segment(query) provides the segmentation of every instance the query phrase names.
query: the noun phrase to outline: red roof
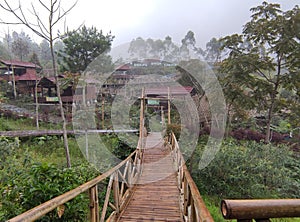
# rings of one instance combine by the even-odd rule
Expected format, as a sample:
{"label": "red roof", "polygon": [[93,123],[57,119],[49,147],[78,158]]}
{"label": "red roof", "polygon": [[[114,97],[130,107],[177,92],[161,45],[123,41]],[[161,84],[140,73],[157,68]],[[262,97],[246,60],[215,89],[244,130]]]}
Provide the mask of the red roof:
{"label": "red roof", "polygon": [[41,67],[35,64],[30,62],[26,62],[14,60],[0,60],[0,62],[8,66],[24,67],[27,68],[41,68]]}
{"label": "red roof", "polygon": [[27,71],[26,73],[20,76],[16,76],[16,81],[34,81],[40,79],[38,78],[37,78],[35,69],[28,69],[25,71]]}

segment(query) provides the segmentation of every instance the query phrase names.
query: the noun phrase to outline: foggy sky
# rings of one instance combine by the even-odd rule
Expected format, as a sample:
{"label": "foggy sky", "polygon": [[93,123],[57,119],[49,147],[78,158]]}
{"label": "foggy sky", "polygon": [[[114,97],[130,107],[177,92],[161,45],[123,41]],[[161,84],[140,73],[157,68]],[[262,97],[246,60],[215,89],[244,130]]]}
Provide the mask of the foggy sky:
{"label": "foggy sky", "polygon": [[[250,8],[261,4],[263,0],[79,0],[76,6],[68,15],[66,21],[69,30],[76,29],[83,24],[89,27],[93,26],[105,33],[110,32],[116,36],[112,46],[116,46],[128,42],[137,37],[159,39],[163,39],[168,35],[172,37],[174,42],[180,42],[188,30],[192,30],[195,34],[198,46],[205,48],[205,44],[213,37],[221,37],[235,33],[240,33],[244,24],[250,20]],[[271,0],[267,2],[279,3],[284,11],[292,8],[300,2],[299,0]],[[31,36],[36,41],[37,37],[25,28],[13,26],[9,29],[18,31],[23,30]],[[0,37],[3,37],[5,32],[7,32],[7,26],[0,25]],[[37,0],[20,1],[24,5]],[[62,24],[58,29],[63,30]],[[70,4],[71,0],[66,2]],[[11,0],[11,2],[19,0]],[[27,8],[31,7],[28,4]]]}

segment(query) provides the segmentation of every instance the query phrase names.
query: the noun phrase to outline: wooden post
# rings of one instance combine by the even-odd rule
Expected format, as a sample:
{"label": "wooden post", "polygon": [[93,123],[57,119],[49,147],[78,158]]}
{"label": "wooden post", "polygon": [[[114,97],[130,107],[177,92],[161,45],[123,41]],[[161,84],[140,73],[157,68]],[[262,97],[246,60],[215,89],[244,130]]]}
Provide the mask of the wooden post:
{"label": "wooden post", "polygon": [[101,93],[102,104],[101,107],[102,108],[101,113],[102,128],[103,129],[104,129],[104,125],[105,115],[105,98],[103,93]]}
{"label": "wooden post", "polygon": [[90,206],[90,221],[93,222],[99,222],[99,210],[98,195],[97,184],[89,189]]}
{"label": "wooden post", "polygon": [[144,125],[144,90],[145,90],[143,87],[142,92],[141,101],[140,105],[141,103],[140,112],[140,124],[139,128],[140,126],[139,133],[139,148],[142,149],[143,147],[143,141]]}
{"label": "wooden post", "polygon": [[161,106],[161,115],[162,127],[166,126],[165,125],[164,113],[163,106]]}
{"label": "wooden post", "polygon": [[114,202],[116,209],[116,214],[118,215],[120,212],[120,202],[119,187],[118,172],[117,170],[115,173],[113,185],[113,188]]}
{"label": "wooden post", "polygon": [[85,130],[85,147],[86,159],[89,160],[89,154],[88,145],[89,147],[88,140],[88,133],[86,128]]}
{"label": "wooden post", "polygon": [[297,217],[300,217],[300,199],[260,199],[258,200],[253,199],[249,200],[222,200],[221,205],[221,210],[222,214],[225,219],[239,219],[237,220],[246,219],[254,219],[262,221],[266,221],[270,218]]}
{"label": "wooden post", "polygon": [[171,124],[171,111],[170,96],[170,89],[168,86],[168,124]]}
{"label": "wooden post", "polygon": [[105,200],[103,206],[102,211],[101,218],[100,222],[104,222],[105,221],[106,211],[107,213],[107,208],[109,203],[110,195],[111,190],[114,178],[113,174],[114,175],[113,173],[110,177],[110,179],[107,187]]}

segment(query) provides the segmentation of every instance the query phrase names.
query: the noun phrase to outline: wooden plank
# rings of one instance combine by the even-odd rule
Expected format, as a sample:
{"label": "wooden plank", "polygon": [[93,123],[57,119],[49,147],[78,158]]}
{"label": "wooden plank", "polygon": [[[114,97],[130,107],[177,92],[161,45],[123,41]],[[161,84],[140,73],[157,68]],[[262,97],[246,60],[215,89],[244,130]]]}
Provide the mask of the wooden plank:
{"label": "wooden plank", "polygon": [[180,193],[178,187],[176,172],[170,152],[164,147],[163,139],[159,133],[151,133],[147,138],[144,153],[144,163],[142,175],[140,177],[130,201],[127,206],[118,219],[118,221],[175,221],[182,222],[183,220],[180,207]]}

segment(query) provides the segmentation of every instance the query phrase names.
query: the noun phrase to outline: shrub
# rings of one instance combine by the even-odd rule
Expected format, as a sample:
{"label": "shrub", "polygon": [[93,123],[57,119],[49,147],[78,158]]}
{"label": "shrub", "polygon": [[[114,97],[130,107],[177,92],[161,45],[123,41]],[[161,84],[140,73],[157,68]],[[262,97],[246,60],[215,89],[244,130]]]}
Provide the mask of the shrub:
{"label": "shrub", "polygon": [[211,195],[217,195],[221,198],[270,198],[279,197],[300,198],[299,188],[300,184],[300,175],[298,174],[300,167],[299,161],[293,155],[289,148],[283,145],[277,146],[270,144],[258,143],[253,141],[241,142],[239,144],[234,140],[226,140],[215,158],[208,167],[196,173],[198,165],[194,160],[193,167],[194,177],[200,189]]}
{"label": "shrub", "polygon": [[[55,165],[46,163],[38,163],[31,166],[28,171],[22,171],[18,174],[15,175],[15,179],[11,181],[7,181],[5,185],[2,186],[1,193],[2,215],[0,216],[0,220],[3,221],[15,216],[40,204],[50,199],[76,187],[82,184],[97,175],[97,172],[92,168],[86,165],[79,166],[71,168],[59,169]],[[55,210],[49,213],[40,219],[40,221],[87,221],[88,199],[87,194],[82,194],[65,204],[65,211],[61,218],[60,218]]]}

